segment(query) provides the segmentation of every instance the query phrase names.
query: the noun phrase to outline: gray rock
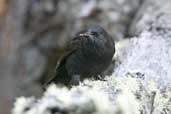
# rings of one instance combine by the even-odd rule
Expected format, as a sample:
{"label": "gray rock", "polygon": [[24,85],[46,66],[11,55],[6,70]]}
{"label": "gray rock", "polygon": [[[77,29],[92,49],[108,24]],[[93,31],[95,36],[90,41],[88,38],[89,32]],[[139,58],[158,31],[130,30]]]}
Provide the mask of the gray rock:
{"label": "gray rock", "polygon": [[[136,14],[134,19],[131,25],[129,30],[129,34],[132,36],[137,35],[141,32],[146,29],[149,29],[154,20],[156,20],[156,18],[157,18],[161,15],[165,14],[166,13],[171,13],[171,1],[169,0],[161,0],[163,1],[157,0],[145,0],[141,6],[139,10]],[[167,21],[167,18],[166,19]]]}
{"label": "gray rock", "polygon": [[[39,100],[36,99],[32,97],[28,99],[23,97],[19,98],[15,104],[15,108],[13,109],[12,114],[55,114],[53,113],[64,114],[66,113],[69,114],[112,114],[112,107],[108,99],[108,96],[95,90],[86,87],[78,88],[73,88],[73,89],[69,91],[68,89],[64,88],[58,88],[54,85],[51,85],[46,92],[43,97]],[[100,103],[99,100],[103,102],[104,103]],[[100,95],[99,96],[99,97],[96,96]]]}
{"label": "gray rock", "polygon": [[171,29],[171,23],[170,18],[171,20],[171,15],[169,14],[164,14],[159,17],[152,23],[151,27],[148,31],[144,31],[137,37],[131,39],[127,42],[126,46],[118,50],[118,53],[117,57],[121,63],[116,66],[115,71],[115,75],[120,76],[124,76],[128,73],[140,73],[144,75],[145,76],[145,80],[156,80],[160,86],[163,85],[165,86],[171,82],[171,54],[171,33],[170,35]]}

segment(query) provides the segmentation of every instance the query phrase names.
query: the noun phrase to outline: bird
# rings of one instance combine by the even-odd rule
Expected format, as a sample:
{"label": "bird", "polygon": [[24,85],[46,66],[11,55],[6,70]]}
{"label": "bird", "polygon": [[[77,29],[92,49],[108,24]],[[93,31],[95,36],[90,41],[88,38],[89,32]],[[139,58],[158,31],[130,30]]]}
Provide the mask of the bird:
{"label": "bird", "polygon": [[73,85],[77,85],[82,81],[87,78],[93,77],[97,77],[97,76],[102,74],[102,72],[106,70],[111,63],[115,52],[115,44],[114,40],[101,26],[97,25],[92,25],[83,30],[79,32],[72,38],[71,39],[68,44],[68,49],[71,51],[67,51],[59,60],[56,66],[55,75],[50,78],[47,82],[46,85],[47,85],[53,82],[53,83],[60,84],[68,86]]}

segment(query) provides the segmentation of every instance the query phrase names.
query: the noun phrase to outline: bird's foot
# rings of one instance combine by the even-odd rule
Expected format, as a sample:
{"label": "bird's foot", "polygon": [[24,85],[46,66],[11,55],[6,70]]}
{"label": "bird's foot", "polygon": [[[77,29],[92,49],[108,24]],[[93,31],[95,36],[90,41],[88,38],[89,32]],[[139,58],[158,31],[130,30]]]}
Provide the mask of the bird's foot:
{"label": "bird's foot", "polygon": [[70,83],[72,85],[79,85],[80,79],[80,75],[73,75],[71,80]]}

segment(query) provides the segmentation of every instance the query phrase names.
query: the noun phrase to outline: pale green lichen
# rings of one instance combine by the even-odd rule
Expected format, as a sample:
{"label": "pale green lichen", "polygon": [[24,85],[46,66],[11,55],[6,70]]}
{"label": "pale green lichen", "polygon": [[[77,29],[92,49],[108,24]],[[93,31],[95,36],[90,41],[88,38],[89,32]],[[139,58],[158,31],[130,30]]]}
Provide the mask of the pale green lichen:
{"label": "pale green lichen", "polygon": [[22,97],[17,99],[13,109],[12,114],[52,114],[51,108],[57,108],[58,114],[62,114],[62,111],[67,111],[68,114],[149,114],[171,114],[171,92],[170,86],[166,86],[162,87],[158,86],[158,82],[154,79],[155,80],[146,80],[146,81],[142,78],[137,78],[135,73],[131,73],[124,77],[117,77],[113,75],[105,78],[106,81],[95,81],[87,80],[82,83],[78,86],[73,86],[70,90],[66,88],[59,88],[55,85],[51,85],[44,94],[42,98],[37,100],[34,98],[26,98]]}
{"label": "pale green lichen", "polygon": [[116,104],[115,113],[118,114],[140,114],[140,112],[141,106],[137,99],[135,95],[136,92],[139,91],[139,84],[135,78],[127,77],[125,78],[119,78],[115,79],[116,83],[117,81],[116,88],[121,91],[120,92],[116,98]]}
{"label": "pale green lichen", "polygon": [[157,81],[155,79],[153,80],[145,80],[133,77],[128,75],[127,77],[120,77],[114,78],[115,82],[117,82],[115,86],[115,88],[121,91],[116,99],[117,103],[116,102],[116,106],[120,106],[116,108],[118,111],[119,109],[121,114],[139,114],[143,113],[144,114],[148,113],[153,114],[170,114],[171,112],[171,93],[169,85],[160,88]]}
{"label": "pale green lichen", "polygon": [[[56,85],[52,84],[47,90],[42,98],[43,99],[35,100],[31,103],[30,105],[29,100],[30,102],[33,101],[29,98],[18,98],[13,109],[12,114],[52,114],[53,111],[56,110],[56,113],[62,114],[65,111],[70,114],[112,114],[112,107],[111,102],[109,102],[108,96],[105,94],[95,90],[95,89],[84,86],[85,87],[74,87],[70,90],[69,90],[66,88],[58,88]],[[29,105],[27,106],[27,107],[21,104],[25,104],[25,103]]]}
{"label": "pale green lichen", "polygon": [[30,108],[30,106],[35,100],[35,98],[33,97],[27,98],[23,97],[19,97],[21,98],[18,98],[16,102],[14,103],[14,107],[15,107],[12,112],[15,114],[22,114],[24,110],[25,108],[26,110],[29,106]]}

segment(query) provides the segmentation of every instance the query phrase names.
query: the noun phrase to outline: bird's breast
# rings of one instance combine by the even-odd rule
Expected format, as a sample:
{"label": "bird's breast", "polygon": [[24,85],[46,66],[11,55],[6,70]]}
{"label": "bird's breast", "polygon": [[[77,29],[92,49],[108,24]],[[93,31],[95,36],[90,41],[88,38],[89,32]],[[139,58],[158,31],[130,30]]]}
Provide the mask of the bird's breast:
{"label": "bird's breast", "polygon": [[105,45],[93,43],[88,43],[88,44],[84,46],[76,51],[68,58],[66,66],[69,73],[72,74],[89,75],[97,75],[104,71],[110,64],[113,56],[112,52],[108,51],[110,49],[106,49]]}
{"label": "bird's breast", "polygon": [[90,74],[98,74],[105,70],[108,66],[110,63],[112,59],[112,53],[109,53],[107,50],[106,52],[104,47],[99,48],[101,47],[92,46],[90,49],[85,49],[81,50],[81,56],[82,54],[81,58],[79,58],[81,64],[80,67],[82,69],[81,71],[85,74],[89,73]]}

